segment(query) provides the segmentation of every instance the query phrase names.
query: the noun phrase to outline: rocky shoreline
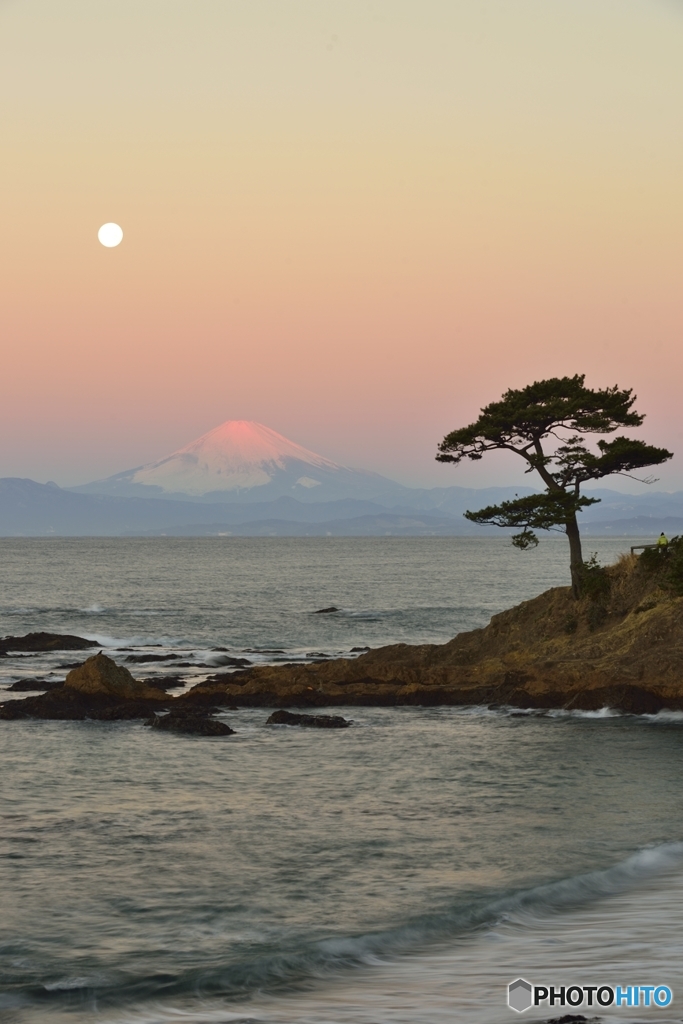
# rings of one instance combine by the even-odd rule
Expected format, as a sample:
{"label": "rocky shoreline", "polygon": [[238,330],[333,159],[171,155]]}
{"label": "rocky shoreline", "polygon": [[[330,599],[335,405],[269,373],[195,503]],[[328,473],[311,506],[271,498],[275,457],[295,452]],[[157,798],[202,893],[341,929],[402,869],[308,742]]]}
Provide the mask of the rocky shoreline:
{"label": "rocky shoreline", "polygon": [[233,673],[218,674],[176,699],[195,704],[284,707],[435,705],[480,705],[538,709],[596,710],[607,707],[633,714],[656,713],[664,709],[683,710],[683,600],[664,585],[660,574],[642,569],[636,559],[627,557],[601,573],[598,585],[577,602],[568,588],[555,588],[498,615],[485,628],[463,633],[444,645],[413,646],[400,644],[369,651],[356,659],[338,659],[312,664],[261,666]]}
{"label": "rocky shoreline", "polygon": [[[313,708],[317,707],[479,705],[535,709],[597,710],[606,707],[633,714],[652,714],[666,709],[683,711],[683,598],[666,586],[660,574],[641,568],[637,559],[625,557],[602,573],[599,583],[577,603],[568,588],[555,588],[494,617],[487,627],[460,634],[446,644],[414,646],[399,644],[368,651],[354,659],[342,658],[305,663],[256,666],[215,674],[176,698],[135,678],[100,652],[69,673],[64,684],[52,687],[42,694],[0,704],[0,721],[25,718],[118,720],[140,718],[150,720],[157,711],[169,711],[177,723],[181,717],[206,720],[215,709],[228,707]],[[15,644],[58,644],[52,633],[0,640],[0,652],[18,649]],[[63,649],[84,649],[93,643],[69,636]]]}

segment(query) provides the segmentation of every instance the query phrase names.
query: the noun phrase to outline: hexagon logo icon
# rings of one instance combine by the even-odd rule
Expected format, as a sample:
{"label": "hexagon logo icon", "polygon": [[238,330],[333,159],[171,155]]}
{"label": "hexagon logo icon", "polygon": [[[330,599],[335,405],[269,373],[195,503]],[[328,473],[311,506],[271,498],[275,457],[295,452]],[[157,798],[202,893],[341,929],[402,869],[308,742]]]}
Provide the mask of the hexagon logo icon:
{"label": "hexagon logo icon", "polygon": [[531,1007],[533,1002],[532,995],[532,986],[525,979],[519,978],[508,985],[508,1006],[516,1012],[523,1012]]}

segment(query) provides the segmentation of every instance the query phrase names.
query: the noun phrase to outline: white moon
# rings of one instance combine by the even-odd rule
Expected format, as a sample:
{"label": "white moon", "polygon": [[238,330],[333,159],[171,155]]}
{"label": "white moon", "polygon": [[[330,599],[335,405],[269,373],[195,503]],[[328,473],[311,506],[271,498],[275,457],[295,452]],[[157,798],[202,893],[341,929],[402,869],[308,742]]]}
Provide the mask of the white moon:
{"label": "white moon", "polygon": [[110,222],[102,225],[98,232],[98,238],[101,244],[106,247],[114,247],[119,245],[123,237],[123,232],[120,226],[115,223]]}

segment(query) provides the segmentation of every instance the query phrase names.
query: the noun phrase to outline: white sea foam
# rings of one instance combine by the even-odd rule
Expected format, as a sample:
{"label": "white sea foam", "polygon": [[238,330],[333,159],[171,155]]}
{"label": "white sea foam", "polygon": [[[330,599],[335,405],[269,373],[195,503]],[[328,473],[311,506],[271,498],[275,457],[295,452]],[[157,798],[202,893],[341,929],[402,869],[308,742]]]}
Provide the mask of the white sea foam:
{"label": "white sea foam", "polygon": [[683,724],[683,711],[666,710],[662,710],[655,714],[647,715],[642,715],[643,720],[650,722],[652,724]]}
{"label": "white sea foam", "polygon": [[620,717],[623,713],[616,709],[608,707],[601,707],[603,708],[592,710],[570,709],[550,709],[544,712],[547,716],[556,718],[569,717],[589,719],[606,719]]}
{"label": "white sea foam", "polygon": [[[667,983],[679,991],[683,976],[680,960],[679,920],[683,909],[683,843],[670,843],[641,850],[611,868],[518,894],[508,902],[518,909],[467,935],[441,941],[433,950],[415,953],[368,948],[367,937],[329,940],[318,947],[337,963],[363,962],[362,969],[330,976],[313,967],[311,982],[295,991],[257,994],[247,1002],[177,999],[170,1006],[157,1003],[152,1011],[142,1007],[111,1018],[118,1024],[163,1024],[174,1021],[191,1021],[195,1024],[242,1021],[251,1024],[410,1024],[504,1024],[511,1018],[506,1003],[507,983],[520,975],[540,984],[590,984]],[[680,1020],[680,1011],[640,1010],[638,1021],[654,1019],[664,1024]],[[525,1013],[525,1019],[538,1022],[565,1013],[544,1008]],[[635,1023],[632,1012],[610,1008],[610,1024]],[[538,914],[522,911],[530,902],[551,912]],[[419,941],[419,926],[412,937]]]}
{"label": "white sea foam", "polygon": [[44,984],[45,990],[49,992],[70,991],[88,988],[93,984],[93,979],[85,977],[78,977],[74,978],[66,978],[53,982]]}

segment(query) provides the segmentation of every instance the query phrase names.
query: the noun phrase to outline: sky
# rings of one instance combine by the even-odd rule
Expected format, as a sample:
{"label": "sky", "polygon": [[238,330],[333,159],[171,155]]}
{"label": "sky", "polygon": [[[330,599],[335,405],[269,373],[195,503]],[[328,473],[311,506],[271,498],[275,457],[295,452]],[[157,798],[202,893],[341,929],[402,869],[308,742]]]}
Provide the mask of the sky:
{"label": "sky", "polygon": [[[635,436],[682,453],[657,472],[662,490],[683,489],[683,59],[683,0],[0,0],[0,229],[0,474],[75,485],[160,458],[227,419],[256,420],[342,464],[376,470],[408,484],[482,486],[526,481],[511,455],[457,468],[433,462],[438,441],[508,389],[550,376],[586,372],[588,385],[633,387],[647,420]],[[124,240],[115,250],[100,246],[96,231],[107,220],[121,224]]]}

